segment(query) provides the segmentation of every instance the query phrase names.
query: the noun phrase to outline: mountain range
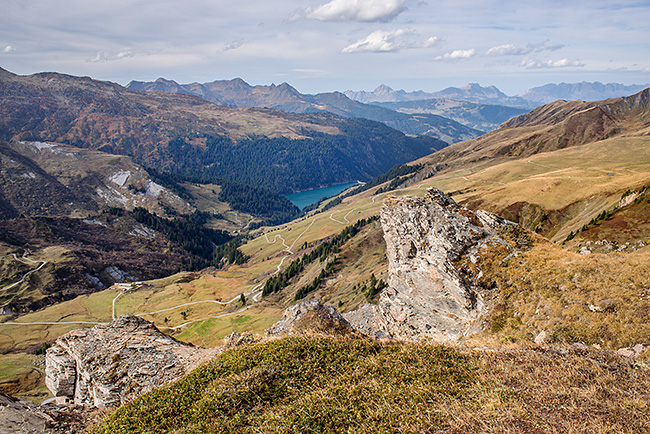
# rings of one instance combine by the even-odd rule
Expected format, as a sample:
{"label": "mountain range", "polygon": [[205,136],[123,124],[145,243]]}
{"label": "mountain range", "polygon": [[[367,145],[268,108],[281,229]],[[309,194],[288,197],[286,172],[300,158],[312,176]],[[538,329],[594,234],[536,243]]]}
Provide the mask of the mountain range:
{"label": "mountain range", "polygon": [[350,98],[365,103],[405,102],[441,98],[447,98],[485,104],[493,104],[524,108],[533,108],[560,99],[567,100],[581,100],[592,101],[629,95],[640,91],[650,86],[649,84],[641,85],[624,85],[616,83],[603,84],[599,82],[548,84],[530,89],[516,96],[508,96],[494,86],[483,87],[477,83],[471,83],[462,87],[450,87],[437,92],[427,92],[421,91],[407,92],[403,90],[394,90],[385,85],[381,85],[373,91],[356,91],[348,90],[343,93]]}
{"label": "mountain range", "polygon": [[160,171],[173,171],[176,176],[206,181],[225,180],[286,193],[359,180],[367,180],[396,166],[446,146],[446,142],[427,136],[411,137],[380,123],[359,118],[342,118],[330,113],[297,114],[262,108],[235,108],[215,104],[193,95],[137,92],[112,83],[54,73],[44,73],[22,77],[0,69],[0,140],[50,141],[130,156],[137,162]]}
{"label": "mountain range", "polygon": [[430,93],[422,91],[408,92],[401,90],[396,91],[385,85],[381,85],[372,92],[354,91],[321,93],[313,95],[303,94],[287,83],[251,86],[240,78],[202,83],[180,84],[172,80],[160,78],[152,82],[133,81],[126,85],[128,89],[150,92],[178,93],[195,95],[217,104],[240,108],[265,107],[292,113],[306,113],[329,112],[345,117],[363,118],[380,122],[408,134],[429,135],[450,143],[471,139],[498,128],[501,123],[532,108],[560,99],[599,100],[628,95],[639,91],[648,86],[636,85],[627,86],[614,83],[605,84],[593,82],[549,84],[531,89],[517,96],[508,96],[494,86],[483,87],[476,83],[471,83],[460,88],[450,87],[440,91]]}
{"label": "mountain range", "polygon": [[[383,123],[406,134],[431,136],[450,143],[466,140],[479,136],[484,132],[465,125],[461,119],[453,120],[438,114],[416,114],[402,113],[382,107],[366,104],[350,99],[340,92],[322,93],[314,95],[303,94],[287,83],[267,86],[252,86],[241,79],[221,80],[205,83],[178,84],[174,81],[160,78],[153,82],[132,81],[127,85],[127,89],[149,92],[160,92],[176,94],[191,94],[220,105],[242,108],[271,108],[291,113],[319,113],[328,112],[347,118],[363,118]],[[502,117],[501,122],[507,120]]]}

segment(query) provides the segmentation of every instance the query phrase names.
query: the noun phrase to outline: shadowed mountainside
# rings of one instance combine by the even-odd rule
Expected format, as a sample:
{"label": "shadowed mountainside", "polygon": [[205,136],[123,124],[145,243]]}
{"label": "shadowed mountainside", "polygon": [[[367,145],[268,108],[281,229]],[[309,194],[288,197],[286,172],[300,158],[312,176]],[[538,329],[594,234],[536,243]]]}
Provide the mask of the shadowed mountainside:
{"label": "shadowed mountainside", "polygon": [[446,98],[437,98],[432,99],[398,102],[386,102],[382,103],[378,102],[374,104],[404,113],[416,115],[425,114],[441,115],[482,131],[488,132],[498,128],[504,122],[515,116],[526,113],[529,109],[497,105],[483,104]]}

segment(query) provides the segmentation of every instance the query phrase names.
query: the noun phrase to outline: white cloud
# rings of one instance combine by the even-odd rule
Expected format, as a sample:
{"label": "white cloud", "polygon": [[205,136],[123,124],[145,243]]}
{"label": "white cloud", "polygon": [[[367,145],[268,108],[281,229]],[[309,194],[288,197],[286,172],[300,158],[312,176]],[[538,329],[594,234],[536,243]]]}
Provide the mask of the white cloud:
{"label": "white cloud", "polygon": [[546,46],[546,42],[536,44],[528,44],[524,46],[518,46],[511,44],[506,44],[490,48],[487,52],[488,55],[495,56],[523,55],[545,51],[555,51],[563,48],[563,45]]}
{"label": "white cloud", "polygon": [[10,45],[8,45],[1,51],[5,53],[10,53],[15,51],[15,48]]}
{"label": "white cloud", "polygon": [[235,50],[239,48],[243,45],[243,40],[239,39],[241,40],[235,40],[228,43],[224,45],[223,51]]}
{"label": "white cloud", "polygon": [[430,37],[424,43],[422,47],[425,48],[429,48],[438,45],[441,41],[442,43],[442,39],[438,37]]}
{"label": "white cloud", "polygon": [[315,8],[308,8],[302,11],[295,12],[289,18],[289,20],[295,20],[303,16],[307,18],[325,21],[346,21],[369,22],[387,22],[392,20],[406,9],[404,5],[407,0],[331,0],[331,1]]}
{"label": "white cloud", "polygon": [[133,57],[134,55],[131,50],[127,48],[119,51],[114,54],[108,53],[104,51],[97,52],[97,53],[94,57],[90,59],[90,62],[96,63],[97,62],[105,62],[123,59],[126,58]]}
{"label": "white cloud", "polygon": [[503,45],[490,48],[487,52],[488,55],[496,56],[517,55],[527,54],[531,52],[527,47],[516,46],[511,44],[507,44]]}
{"label": "white cloud", "polygon": [[344,53],[367,52],[381,53],[384,52],[396,52],[402,49],[424,48],[428,48],[433,46],[440,42],[440,38],[436,37],[431,37],[426,40],[421,40],[416,32],[405,29],[400,29],[393,31],[384,31],[378,30],[346,47],[341,51]]}
{"label": "white cloud", "polygon": [[583,63],[577,60],[573,61],[565,58],[564,59],[541,61],[533,59],[525,59],[521,62],[521,66],[525,67],[527,69],[544,69],[555,68],[578,67],[582,67],[585,65]]}
{"label": "white cloud", "polygon": [[455,50],[451,53],[447,53],[441,56],[438,56],[434,59],[439,60],[455,60],[468,59],[476,55],[476,50],[474,48],[466,50]]}

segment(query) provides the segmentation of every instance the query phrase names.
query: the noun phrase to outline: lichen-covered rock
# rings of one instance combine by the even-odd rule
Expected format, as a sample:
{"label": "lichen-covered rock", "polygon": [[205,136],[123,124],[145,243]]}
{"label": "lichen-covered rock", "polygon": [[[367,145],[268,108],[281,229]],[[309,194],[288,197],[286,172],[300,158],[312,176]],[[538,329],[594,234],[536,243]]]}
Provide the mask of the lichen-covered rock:
{"label": "lichen-covered rock", "polygon": [[267,332],[272,335],[279,335],[291,333],[310,331],[341,334],[349,333],[353,331],[349,324],[343,317],[334,307],[322,304],[320,299],[314,299],[303,301],[286,309],[281,320],[274,324]]}
{"label": "lichen-covered rock", "polygon": [[53,346],[48,349],[46,357],[46,385],[54,395],[62,401],[71,401],[75,404],[100,408],[119,405],[164,384],[178,379],[202,362],[215,354],[215,350],[207,350],[176,341],[160,332],[152,323],[135,316],[125,315],[107,324],[101,324],[91,328],[75,330],[59,338]]}
{"label": "lichen-covered rock", "polygon": [[475,263],[487,246],[496,244],[503,245],[507,250],[512,247],[498,236],[499,228],[513,224],[495,215],[482,211],[473,212],[457,204],[453,200],[437,189],[429,189],[425,197],[387,198],[381,209],[381,222],[387,247],[387,256],[389,263],[389,285],[381,294],[377,306],[366,305],[358,310],[344,315],[351,325],[365,334],[375,337],[389,337],[411,340],[431,339],[438,341],[453,341],[475,330],[482,315],[487,310],[486,289],[475,283],[481,276],[473,276],[469,270],[459,268],[459,264],[464,257]]}

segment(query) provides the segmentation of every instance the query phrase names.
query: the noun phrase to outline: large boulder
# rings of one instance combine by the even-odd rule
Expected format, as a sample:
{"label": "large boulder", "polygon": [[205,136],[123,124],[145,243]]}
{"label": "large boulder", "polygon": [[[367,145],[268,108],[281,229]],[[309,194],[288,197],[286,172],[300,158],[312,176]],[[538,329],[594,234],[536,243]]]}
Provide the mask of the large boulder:
{"label": "large boulder", "polygon": [[495,215],[482,211],[473,212],[459,205],[439,190],[430,188],[424,197],[387,198],[381,209],[381,222],[387,247],[387,256],[389,263],[389,286],[381,293],[378,305],[364,305],[358,310],[343,315],[354,327],[369,336],[416,340],[454,341],[476,330],[488,306],[489,290],[478,284],[482,273],[459,266],[466,258],[475,263],[483,252],[494,250],[487,248],[496,245],[502,246],[506,252],[513,248],[499,236],[499,231],[503,228],[514,224]]}
{"label": "large boulder", "polygon": [[101,408],[120,405],[157,387],[178,379],[195,367],[215,354],[215,350],[209,350],[182,343],[163,334],[151,323],[136,316],[124,315],[110,323],[97,325],[91,328],[74,330],[59,338],[53,346],[46,351],[46,385],[60,402],[72,402],[78,405]]}

